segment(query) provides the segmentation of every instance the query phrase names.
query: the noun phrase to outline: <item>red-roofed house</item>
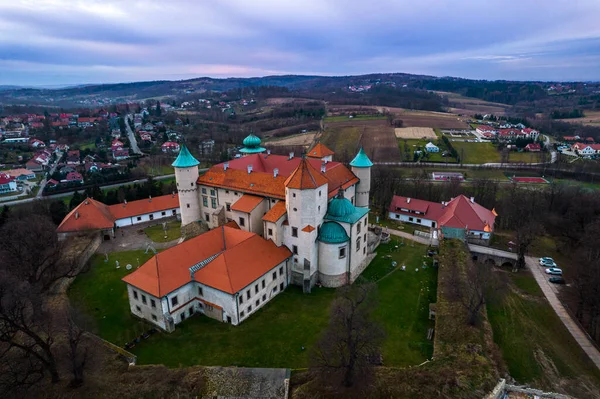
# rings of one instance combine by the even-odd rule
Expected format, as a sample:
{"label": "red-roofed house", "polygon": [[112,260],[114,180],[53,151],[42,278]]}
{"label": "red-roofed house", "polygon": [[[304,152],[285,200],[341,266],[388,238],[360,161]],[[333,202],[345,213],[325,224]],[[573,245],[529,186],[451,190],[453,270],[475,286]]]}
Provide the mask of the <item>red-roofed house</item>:
{"label": "red-roofed house", "polygon": [[236,325],[245,320],[286,288],[290,282],[291,276],[289,261],[293,253],[285,247],[278,247],[274,243],[255,234],[227,226],[221,226],[157,254],[138,269],[122,279],[126,283],[131,312],[166,331],[174,331],[175,325],[194,315],[199,313],[219,321]]}
{"label": "red-roofed house", "polygon": [[469,198],[461,195],[448,202],[439,203],[399,196],[394,196],[388,210],[390,219],[430,227],[434,230],[434,236],[452,238],[467,239],[471,241],[485,243],[489,242],[493,231],[496,214],[494,210],[490,211],[475,202],[473,197]]}
{"label": "red-roofed house", "polygon": [[110,236],[104,238],[107,239],[114,234],[114,228],[129,226],[175,216],[179,215],[179,202],[178,195],[176,194],[128,202],[108,206],[98,201],[92,199],[88,199],[83,202],[67,215],[57,229],[60,238],[63,239],[70,234],[76,234],[92,230],[103,230],[106,235],[106,231],[110,230]]}
{"label": "red-roofed house", "polygon": [[29,143],[30,147],[35,148],[43,148],[45,147],[45,143],[39,139],[33,138],[29,140]]}
{"label": "red-roofed house", "polygon": [[541,145],[538,143],[530,143],[525,146],[525,150],[531,152],[540,152],[541,150]]}
{"label": "red-roofed house", "polygon": [[15,178],[5,173],[0,173],[0,194],[15,192],[17,191],[17,187]]}
{"label": "red-roofed house", "polygon": [[72,183],[77,182],[81,184],[85,183],[84,182],[83,176],[80,173],[76,172],[69,172],[66,176],[64,180],[61,180],[61,182],[67,182]]}
{"label": "red-roofed house", "polygon": [[171,153],[176,153],[180,151],[180,146],[178,143],[174,142],[166,142],[162,144],[161,148],[164,153],[170,152]]}

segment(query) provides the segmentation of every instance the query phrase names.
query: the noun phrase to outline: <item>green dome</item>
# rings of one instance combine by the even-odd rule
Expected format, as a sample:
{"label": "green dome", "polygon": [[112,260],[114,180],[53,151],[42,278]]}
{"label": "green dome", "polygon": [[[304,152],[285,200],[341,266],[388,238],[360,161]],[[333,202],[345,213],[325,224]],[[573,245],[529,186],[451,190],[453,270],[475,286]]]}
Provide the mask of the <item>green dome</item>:
{"label": "green dome", "polygon": [[260,146],[261,142],[261,139],[253,134],[248,135],[243,141],[243,145],[247,147],[255,147]]}
{"label": "green dome", "polygon": [[355,208],[353,204],[349,200],[345,198],[340,196],[336,196],[335,198],[331,200],[328,206],[327,214],[332,217],[343,218],[347,216],[351,215],[355,212]]}
{"label": "green dome", "polygon": [[356,156],[350,163],[351,166],[355,167],[364,168],[371,167],[374,165],[373,164],[364,151],[362,147],[361,146],[360,150]]}
{"label": "green dome", "polygon": [[184,144],[182,144],[179,154],[175,161],[172,164],[173,167],[180,168],[186,168],[196,166],[199,164],[199,161],[195,159]]}
{"label": "green dome", "polygon": [[349,241],[349,238],[344,228],[339,224],[335,222],[330,221],[323,223],[320,229],[319,234],[317,239],[322,242],[326,243],[335,244],[343,243]]}
{"label": "green dome", "polygon": [[259,153],[261,153],[265,151],[266,151],[266,149],[262,147],[260,147],[261,141],[261,139],[253,134],[248,135],[243,141],[244,148],[243,148],[239,151],[246,154]]}

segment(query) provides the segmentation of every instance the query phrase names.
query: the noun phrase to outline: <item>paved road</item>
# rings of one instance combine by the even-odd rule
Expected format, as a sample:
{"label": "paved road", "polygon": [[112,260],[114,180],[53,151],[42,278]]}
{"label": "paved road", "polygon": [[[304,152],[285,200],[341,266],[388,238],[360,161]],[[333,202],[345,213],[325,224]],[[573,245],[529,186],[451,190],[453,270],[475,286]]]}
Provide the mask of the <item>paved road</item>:
{"label": "paved road", "polygon": [[[560,319],[576,341],[600,370],[600,353],[586,334],[571,317],[557,297],[558,287],[550,283],[543,267],[539,266],[539,259],[527,255],[525,258],[527,266],[531,271],[535,279],[552,307]],[[514,253],[470,244],[468,247],[476,252],[485,253],[516,259],[517,255]]]}
{"label": "paved road", "polygon": [[141,150],[139,149],[135,135],[130,125],[131,120],[132,116],[131,114],[127,114],[125,118],[125,124],[128,135],[128,137],[130,144],[131,150],[136,154],[142,155],[143,154]]}
{"label": "paved road", "polygon": [[[46,177],[40,182],[40,186],[38,191],[36,195],[36,198],[41,198],[44,190],[47,183],[48,178]],[[56,169],[58,165],[58,160],[57,158],[57,162],[55,162],[49,171],[45,176],[52,176]]]}
{"label": "paved road", "polygon": [[555,163],[557,160],[557,151],[552,149],[551,148],[551,141],[549,136],[548,135],[544,135],[544,147],[551,150],[550,151],[551,155],[551,159],[550,163]]}
{"label": "paved road", "polygon": [[[8,205],[9,206],[23,204],[32,202],[36,200],[55,199],[66,197],[72,195],[76,191],[81,191],[79,190],[74,190],[68,192],[46,196],[39,198],[28,198],[20,200],[0,202],[0,206]],[[132,185],[136,183],[140,183],[146,181],[146,179],[141,179],[132,181],[102,186],[102,190],[115,188],[128,185]],[[153,178],[156,180],[163,180],[175,177],[174,173],[169,175],[157,176]],[[204,171],[208,169],[202,169],[199,171]]]}

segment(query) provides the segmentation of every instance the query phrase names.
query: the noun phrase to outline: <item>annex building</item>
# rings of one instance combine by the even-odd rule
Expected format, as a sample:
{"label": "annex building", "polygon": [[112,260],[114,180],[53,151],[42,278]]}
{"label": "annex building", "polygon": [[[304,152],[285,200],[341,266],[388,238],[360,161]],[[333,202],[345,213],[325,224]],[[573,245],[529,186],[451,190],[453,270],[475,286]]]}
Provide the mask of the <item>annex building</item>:
{"label": "annex building", "polygon": [[438,203],[400,196],[394,196],[388,210],[390,219],[432,228],[434,238],[456,238],[484,244],[488,243],[493,233],[495,219],[498,214],[493,210],[489,210],[476,203],[473,197],[469,198],[461,195],[448,202]]}

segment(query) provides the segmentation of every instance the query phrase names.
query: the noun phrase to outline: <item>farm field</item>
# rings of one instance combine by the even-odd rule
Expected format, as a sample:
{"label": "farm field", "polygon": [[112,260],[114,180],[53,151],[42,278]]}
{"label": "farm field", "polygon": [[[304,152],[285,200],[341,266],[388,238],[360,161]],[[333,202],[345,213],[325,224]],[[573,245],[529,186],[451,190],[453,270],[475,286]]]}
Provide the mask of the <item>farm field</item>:
{"label": "farm field", "polygon": [[347,159],[351,160],[362,145],[372,161],[382,162],[399,160],[400,154],[393,129],[386,120],[380,119],[375,120],[349,121],[332,123],[328,123],[324,132],[321,138],[321,142],[336,153],[335,160],[342,161]]}
{"label": "farm field", "polygon": [[[174,333],[158,333],[143,341],[131,350],[138,358],[139,364],[164,364],[169,367],[197,365],[218,365],[260,367],[307,367],[309,350],[328,323],[328,308],[335,295],[335,290],[315,287],[310,295],[305,295],[299,287],[291,286],[237,327],[199,315],[193,317],[178,325]],[[430,267],[422,269],[424,257],[427,247],[418,244],[401,246],[397,238],[392,237],[392,243],[379,245],[377,256],[363,273],[363,278],[377,282],[379,303],[374,315],[383,325],[387,335],[383,345],[383,357],[386,365],[400,367],[419,364],[432,356],[432,342],[425,337],[432,322],[428,318],[428,304],[436,299],[437,270]],[[117,345],[122,345],[149,328],[148,324],[131,315],[125,285],[120,279],[130,272],[123,267],[115,269],[115,260],[119,260],[121,265],[142,263],[150,257],[142,251],[112,252],[106,264],[102,255],[93,256],[91,270],[77,277],[69,291],[69,297],[73,305],[90,315],[96,322],[98,335]],[[407,265],[407,271],[400,271],[400,265]],[[394,261],[398,267],[392,267]]]}
{"label": "farm field", "polygon": [[487,304],[488,317],[493,330],[495,343],[499,346],[511,376],[520,384],[530,384],[542,389],[563,392],[566,388],[569,393],[581,397],[597,397],[600,393],[600,373],[574,340],[544,297],[532,275],[528,272],[510,273],[510,288],[506,296],[500,300],[491,302]]}
{"label": "farm field", "polygon": [[[440,140],[418,139],[398,139],[398,145],[402,157],[402,161],[409,162],[414,160],[414,151],[419,150],[424,151],[420,161],[427,162],[429,161],[434,162],[448,162],[452,163],[457,161],[452,155],[445,158],[441,155],[447,151],[446,145]],[[431,142],[440,148],[440,151],[436,153],[425,153],[425,145],[430,142]]]}
{"label": "farm field", "polygon": [[309,132],[288,136],[281,138],[271,138],[264,141],[264,145],[279,146],[291,146],[295,145],[310,146],[314,142],[315,138],[318,134],[317,132]]}
{"label": "farm field", "polygon": [[[460,157],[462,151],[464,158],[461,163],[470,164],[498,163],[501,162],[501,154],[492,143],[451,142]],[[540,161],[540,153],[520,152],[510,151],[508,161],[510,163],[535,163]]]}
{"label": "farm field", "polygon": [[584,110],[585,116],[581,118],[565,119],[560,119],[560,121],[570,123],[580,123],[587,126],[600,126],[600,111]]}
{"label": "farm field", "polygon": [[339,122],[359,121],[372,120],[382,120],[387,118],[382,115],[362,115],[358,114],[351,118],[346,115],[328,116],[324,118],[324,123]]}
{"label": "farm field", "polygon": [[411,127],[409,128],[395,128],[394,131],[396,137],[400,139],[432,139],[434,140],[438,138],[435,132],[432,128],[420,127]]}
{"label": "farm field", "polygon": [[476,113],[481,114],[493,114],[497,116],[505,115],[507,110],[510,109],[510,105],[485,101],[480,99],[472,98],[463,96],[457,93],[436,91],[437,94],[447,97],[451,106],[449,110],[454,113],[461,114],[467,114],[471,115]]}

